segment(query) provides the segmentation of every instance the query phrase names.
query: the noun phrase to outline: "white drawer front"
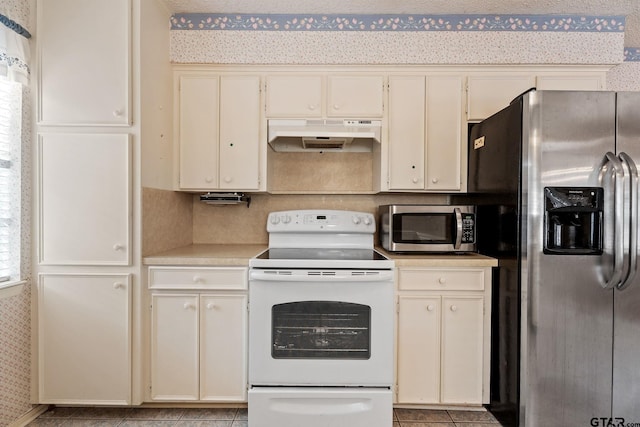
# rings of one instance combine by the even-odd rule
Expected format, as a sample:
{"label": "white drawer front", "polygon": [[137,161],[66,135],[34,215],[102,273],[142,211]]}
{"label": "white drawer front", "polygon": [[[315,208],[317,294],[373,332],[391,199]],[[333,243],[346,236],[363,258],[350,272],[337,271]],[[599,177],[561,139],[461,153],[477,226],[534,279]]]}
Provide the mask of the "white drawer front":
{"label": "white drawer front", "polygon": [[461,268],[441,269],[422,269],[400,268],[398,271],[398,276],[399,290],[435,290],[439,291],[448,290],[469,290],[480,291],[484,290],[484,269],[465,269]]}
{"label": "white drawer front", "polygon": [[242,290],[247,289],[247,274],[248,268],[243,267],[199,268],[195,267],[185,268],[161,267],[149,267],[149,287],[152,289],[222,289],[227,290],[232,289]]}

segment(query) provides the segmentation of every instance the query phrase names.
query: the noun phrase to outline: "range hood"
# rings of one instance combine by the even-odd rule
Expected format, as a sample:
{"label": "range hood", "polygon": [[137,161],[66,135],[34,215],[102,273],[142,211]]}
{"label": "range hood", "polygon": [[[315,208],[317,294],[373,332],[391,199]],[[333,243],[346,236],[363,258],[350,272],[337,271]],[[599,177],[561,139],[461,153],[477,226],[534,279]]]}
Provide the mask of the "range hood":
{"label": "range hood", "polygon": [[381,125],[381,120],[333,119],[297,119],[287,120],[273,119],[268,121],[268,143],[276,152],[298,152],[302,151],[327,152],[370,152],[374,143],[380,143]]}

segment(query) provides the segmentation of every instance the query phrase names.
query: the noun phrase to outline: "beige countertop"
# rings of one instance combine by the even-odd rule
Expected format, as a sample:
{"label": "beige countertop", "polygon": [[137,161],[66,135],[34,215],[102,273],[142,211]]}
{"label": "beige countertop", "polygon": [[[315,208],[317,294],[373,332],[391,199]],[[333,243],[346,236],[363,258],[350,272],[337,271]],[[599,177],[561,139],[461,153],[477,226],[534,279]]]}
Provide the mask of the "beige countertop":
{"label": "beige countertop", "polygon": [[[147,265],[179,265],[220,266],[248,266],[249,260],[268,248],[266,244],[194,244],[143,257],[143,263]],[[483,255],[475,254],[395,254],[377,248],[381,252],[395,261],[396,267],[488,267],[497,266],[497,260]]]}
{"label": "beige countertop", "polygon": [[143,257],[143,263],[147,265],[190,265],[213,266],[248,266],[249,260],[268,248],[266,244],[194,244],[147,256]]}

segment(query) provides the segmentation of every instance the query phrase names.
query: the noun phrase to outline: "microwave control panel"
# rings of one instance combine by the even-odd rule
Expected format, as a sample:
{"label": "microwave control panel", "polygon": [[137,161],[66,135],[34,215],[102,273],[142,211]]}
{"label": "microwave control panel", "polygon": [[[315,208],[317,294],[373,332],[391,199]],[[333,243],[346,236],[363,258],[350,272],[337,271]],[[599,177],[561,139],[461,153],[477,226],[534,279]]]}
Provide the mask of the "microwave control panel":
{"label": "microwave control panel", "polygon": [[461,243],[475,243],[475,214],[469,213],[462,213],[462,236]]}

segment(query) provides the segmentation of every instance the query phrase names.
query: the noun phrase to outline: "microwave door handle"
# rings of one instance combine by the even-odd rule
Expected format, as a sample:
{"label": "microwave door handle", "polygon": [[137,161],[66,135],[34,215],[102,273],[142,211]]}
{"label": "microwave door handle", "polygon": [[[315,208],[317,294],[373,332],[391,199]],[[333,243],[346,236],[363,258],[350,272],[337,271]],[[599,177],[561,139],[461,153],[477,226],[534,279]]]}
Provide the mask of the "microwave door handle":
{"label": "microwave door handle", "polygon": [[462,217],[461,210],[458,208],[454,208],[455,221],[456,227],[455,229],[456,231],[454,248],[458,250],[461,246],[462,240],[462,230],[463,226],[462,221]]}

